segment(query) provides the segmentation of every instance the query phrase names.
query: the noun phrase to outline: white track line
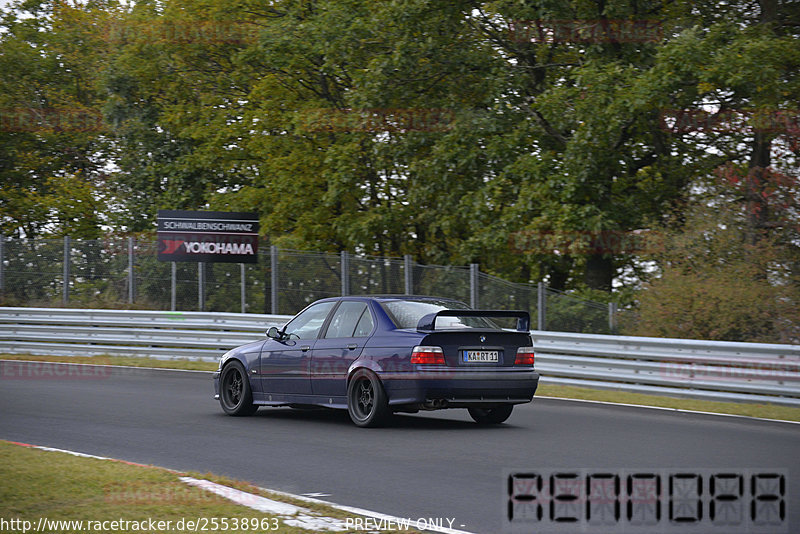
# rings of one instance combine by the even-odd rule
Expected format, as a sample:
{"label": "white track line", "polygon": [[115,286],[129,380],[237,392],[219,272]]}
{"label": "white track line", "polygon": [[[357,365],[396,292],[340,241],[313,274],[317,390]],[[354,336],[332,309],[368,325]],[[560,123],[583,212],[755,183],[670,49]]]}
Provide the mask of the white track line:
{"label": "white track line", "polygon": [[[395,524],[404,524],[410,520],[407,518],[402,518],[351,506],[341,505],[327,501],[306,496],[298,495],[270,489],[261,488],[259,489],[312,504],[317,504],[331,507],[341,511],[373,518],[379,521],[392,522]],[[447,527],[439,527],[435,525],[429,524],[424,531],[429,532],[435,532],[443,534],[474,534],[467,531],[459,530]],[[416,522],[412,519],[410,523],[416,527]]]}
{"label": "white track line", "polygon": [[279,517],[284,524],[315,532],[324,531],[342,531],[347,530],[346,521],[318,515],[305,508],[278,501],[204,480],[184,476],[179,479],[188,484],[219,495],[240,505],[245,506],[257,511]]}

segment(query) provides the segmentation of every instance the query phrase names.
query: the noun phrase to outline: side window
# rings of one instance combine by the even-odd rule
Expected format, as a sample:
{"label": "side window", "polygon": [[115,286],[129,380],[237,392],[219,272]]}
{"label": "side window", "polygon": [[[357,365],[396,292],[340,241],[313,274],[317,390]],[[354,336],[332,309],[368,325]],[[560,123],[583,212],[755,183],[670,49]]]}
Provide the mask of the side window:
{"label": "side window", "polygon": [[356,327],[353,337],[365,337],[369,335],[373,330],[374,324],[371,314],[369,310],[365,308],[365,309]]}
{"label": "side window", "polygon": [[292,339],[315,339],[327,316],[336,302],[325,302],[311,306],[293,319],[288,323],[285,329],[285,333]]}
{"label": "side window", "polygon": [[355,332],[361,323],[364,316],[370,316],[366,303],[362,302],[348,301],[344,301],[336,311],[328,327],[325,338],[344,338],[366,336],[371,330],[371,326],[367,334],[356,334]]}

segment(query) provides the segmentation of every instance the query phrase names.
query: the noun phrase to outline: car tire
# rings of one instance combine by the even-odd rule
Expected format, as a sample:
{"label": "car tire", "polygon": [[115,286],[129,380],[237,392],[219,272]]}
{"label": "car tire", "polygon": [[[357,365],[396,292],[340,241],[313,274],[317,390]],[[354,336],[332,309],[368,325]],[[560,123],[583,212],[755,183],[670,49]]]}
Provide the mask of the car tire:
{"label": "car tire", "polygon": [[354,424],[360,427],[376,427],[384,424],[391,414],[386,394],[380,381],[376,375],[367,369],[358,369],[351,378],[348,385],[348,413]]}
{"label": "car tire", "polygon": [[513,410],[513,405],[503,405],[492,408],[484,408],[478,407],[468,408],[469,414],[477,424],[487,425],[500,424],[507,420],[510,416]]}
{"label": "car tire", "polygon": [[242,364],[238,361],[234,360],[226,365],[221,372],[220,379],[220,403],[223,410],[226,414],[234,416],[246,416],[251,415],[256,412],[259,406],[253,404],[253,399],[248,377]]}

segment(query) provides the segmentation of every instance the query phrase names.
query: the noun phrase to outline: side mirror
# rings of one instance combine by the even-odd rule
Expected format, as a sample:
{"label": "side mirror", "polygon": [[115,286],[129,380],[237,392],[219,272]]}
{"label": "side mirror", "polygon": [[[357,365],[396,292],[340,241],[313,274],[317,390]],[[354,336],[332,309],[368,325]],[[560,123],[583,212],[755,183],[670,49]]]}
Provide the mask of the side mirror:
{"label": "side mirror", "polygon": [[277,327],[273,326],[267,330],[266,334],[268,338],[279,340],[283,337],[282,336]]}

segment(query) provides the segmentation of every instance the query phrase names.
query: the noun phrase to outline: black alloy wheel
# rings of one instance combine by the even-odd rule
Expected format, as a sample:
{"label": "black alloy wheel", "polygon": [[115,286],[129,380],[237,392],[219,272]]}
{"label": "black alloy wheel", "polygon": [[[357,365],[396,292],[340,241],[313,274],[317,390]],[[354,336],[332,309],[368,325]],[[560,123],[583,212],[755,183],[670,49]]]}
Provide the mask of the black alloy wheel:
{"label": "black alloy wheel", "polygon": [[244,416],[251,415],[256,412],[259,406],[253,404],[253,400],[248,378],[242,365],[239,361],[234,360],[226,365],[221,372],[220,381],[220,403],[224,412],[230,415],[237,416]]}
{"label": "black alloy wheel", "polygon": [[385,392],[377,376],[369,370],[361,369],[354,373],[348,385],[348,412],[352,421],[359,427],[374,427],[379,426],[385,422],[391,414]]}

